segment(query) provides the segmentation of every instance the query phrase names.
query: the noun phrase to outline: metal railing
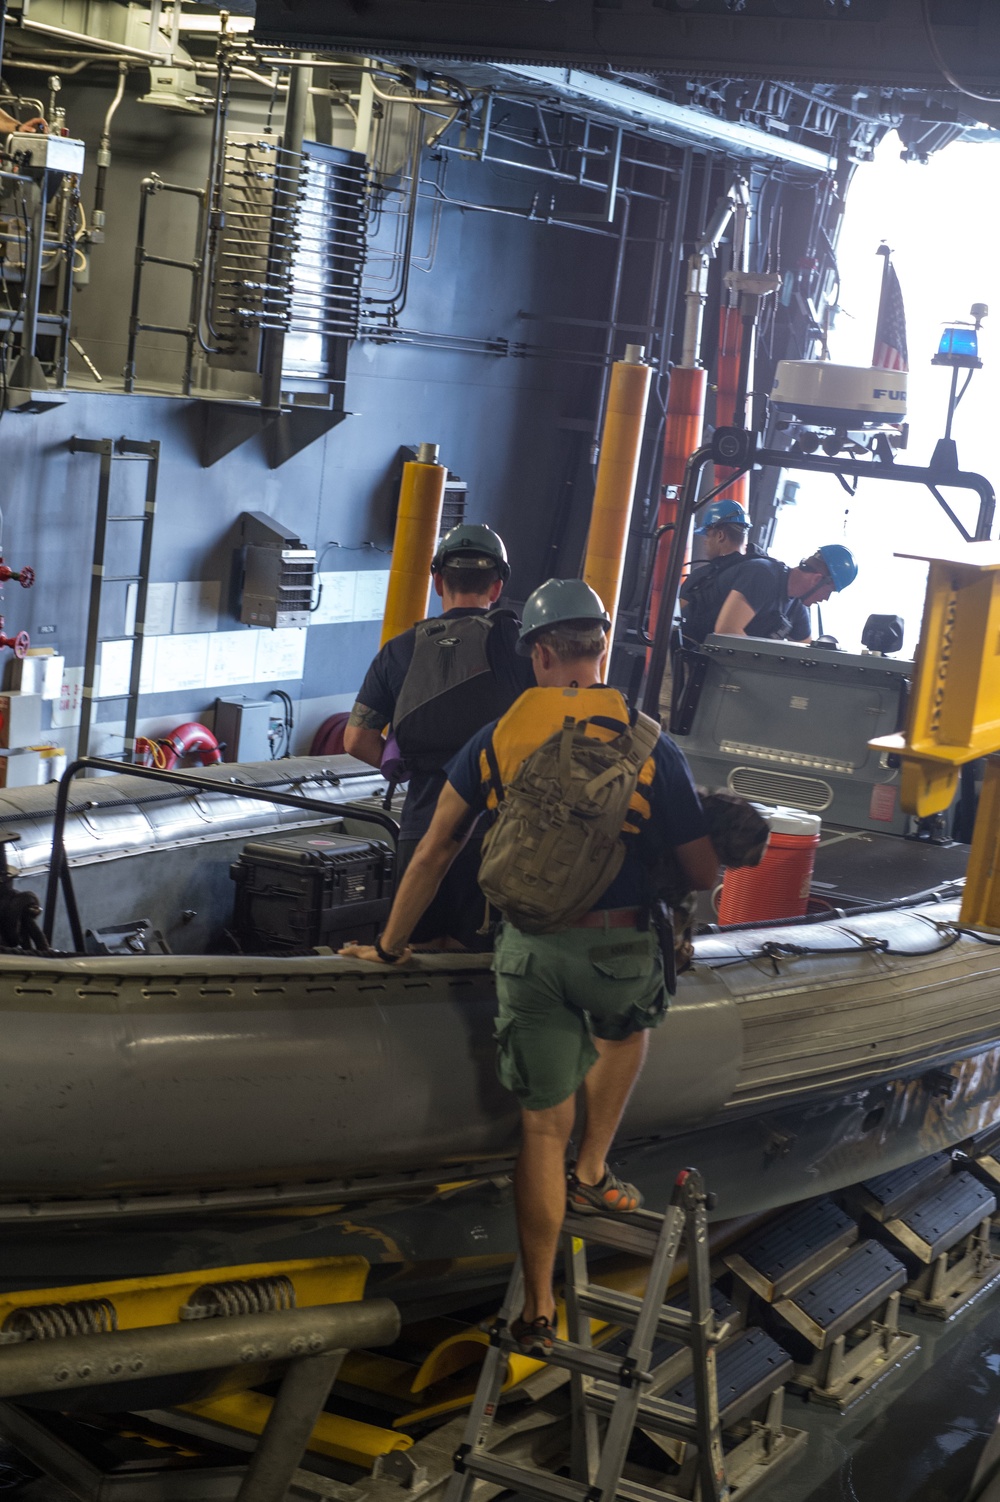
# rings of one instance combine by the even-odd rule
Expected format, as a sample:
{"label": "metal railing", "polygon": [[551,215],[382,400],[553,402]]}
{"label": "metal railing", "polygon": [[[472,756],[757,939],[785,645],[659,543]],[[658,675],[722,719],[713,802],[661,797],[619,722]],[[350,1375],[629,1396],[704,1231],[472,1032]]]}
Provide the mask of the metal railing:
{"label": "metal railing", "polygon": [[65,828],[71,784],[82,770],[96,770],[180,786],[203,792],[214,792],[261,802],[291,807],[332,817],[346,816],[373,823],[385,829],[392,839],[394,848],[398,847],[399,829],[397,821],[383,811],[356,803],[334,803],[295,794],[249,786],[234,781],[225,783],[196,773],[167,771],[139,766],[123,767],[122,763],[103,758],[82,757],[70,764],[60,781],[54,814],[52,846],[42,927],[48,944],[52,943],[58,891],[61,885],[74,945],[78,953],[84,953],[84,936],[65,850]]}

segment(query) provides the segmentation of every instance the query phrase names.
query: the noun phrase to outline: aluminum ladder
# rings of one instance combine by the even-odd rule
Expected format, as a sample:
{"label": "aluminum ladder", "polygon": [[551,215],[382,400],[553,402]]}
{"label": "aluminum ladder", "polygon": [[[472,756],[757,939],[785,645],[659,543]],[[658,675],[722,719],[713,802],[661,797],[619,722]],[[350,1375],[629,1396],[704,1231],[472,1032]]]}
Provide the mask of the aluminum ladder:
{"label": "aluminum ladder", "polygon": [[[490,1344],[444,1502],[470,1502],[477,1479],[541,1502],[674,1502],[681,1494],[623,1479],[623,1471],[634,1428],[644,1425],[697,1446],[701,1502],[726,1502],[730,1494],[723,1461],[715,1366],[715,1346],[719,1338],[712,1305],[706,1215],[709,1199],[698,1171],[687,1169],[679,1175],[665,1215],[641,1211],[624,1217],[567,1215],[562,1232],[568,1341],[556,1340],[545,1362],[570,1371],[572,1388],[571,1477],[499,1458],[488,1451],[490,1433],[506,1374],[507,1356],[514,1348],[508,1329],[523,1307],[523,1274],[520,1260],[516,1261],[500,1313],[490,1330]],[[643,1299],[605,1289],[589,1282],[585,1258],[588,1243],[651,1258],[649,1276]],[[655,1387],[658,1370],[652,1359],[654,1341],[664,1338],[690,1346],[693,1371],[694,1405],[691,1409],[644,1392]],[[590,1336],[590,1315],[633,1331],[624,1357],[593,1348]],[[668,1306],[665,1299],[682,1240],[688,1255],[689,1310]],[[598,1414],[608,1415],[602,1439],[598,1426]]]}
{"label": "aluminum ladder", "polygon": [[[123,761],[130,763],[134,757],[143,639],[155,515],[160,445],[158,441],[141,441],[124,438],[86,439],[74,436],[69,441],[70,453],[97,453],[100,463],[89,608],[84,664],[78,755],[87,757],[96,704],[116,700],[125,704]],[[105,641],[131,640],[132,648],[128,690],[119,694],[96,694],[100,648]],[[146,484],[142,509],[115,514],[110,511],[112,474],[116,463],[146,463]],[[131,636],[123,629],[106,636],[101,636],[102,604],[107,585],[135,585],[136,592],[134,625]],[[128,523],[140,525],[136,573],[109,575],[105,571],[109,527]]]}

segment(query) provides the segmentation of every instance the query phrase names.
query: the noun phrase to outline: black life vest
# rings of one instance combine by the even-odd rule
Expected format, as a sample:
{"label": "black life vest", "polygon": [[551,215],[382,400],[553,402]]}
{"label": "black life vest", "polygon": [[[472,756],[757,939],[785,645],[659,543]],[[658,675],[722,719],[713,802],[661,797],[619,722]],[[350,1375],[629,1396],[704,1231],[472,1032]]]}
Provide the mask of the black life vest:
{"label": "black life vest", "polygon": [[413,657],[397,699],[392,731],[408,768],[413,772],[438,770],[481,728],[506,712],[518,694],[494,677],[488,655],[489,636],[500,618],[517,619],[512,611],[494,611],[482,614],[425,620],[416,625]]}
{"label": "black life vest", "polygon": [[683,633],[686,640],[701,643],[713,630],[720,611],[731,590],[728,575],[731,569],[749,560],[768,556],[757,545],[750,543],[746,552],[726,554],[710,561],[693,573],[683,588],[681,598],[681,614]]}

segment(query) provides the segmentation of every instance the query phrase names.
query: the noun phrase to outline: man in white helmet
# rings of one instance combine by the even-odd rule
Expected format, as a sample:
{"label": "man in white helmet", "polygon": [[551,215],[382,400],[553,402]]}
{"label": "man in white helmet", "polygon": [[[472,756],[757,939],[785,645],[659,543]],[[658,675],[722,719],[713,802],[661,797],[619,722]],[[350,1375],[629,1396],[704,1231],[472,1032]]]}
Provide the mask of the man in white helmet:
{"label": "man in white helmet", "polygon": [[[515,1205],[525,1277],[525,1305],[510,1334],[521,1351],[551,1352],[555,1333],[554,1262],[567,1202],[579,1213],[629,1214],[641,1206],[641,1193],[612,1172],[606,1157],[647,1052],[649,1031],[661,1021],[669,1001],[659,945],[648,918],[656,897],[652,871],[665,849],[671,849],[690,888],[709,889],[717,877],[717,859],[683,753],[654,723],[642,728],[653,754],[633,760],[632,793],[621,834],[621,865],[590,908],[554,931],[526,932],[505,920],[496,942],[498,1074],[522,1106],[522,1143],[515,1173]],[[347,945],[343,953],[385,965],[407,958],[410,935],[479,818],[518,798],[512,783],[538,750],[569,722],[598,743],[636,744],[635,717],[620,692],[600,682],[610,620],[597,594],[581,580],[548,580],[526,602],[519,649],[530,654],[538,687],[525,692],[503,717],[479,731],[450,762],[430,827],[407,869],[383,932],[372,946]],[[586,1110],[586,1125],[568,1181],[565,1157],[581,1090]]]}
{"label": "man in white helmet", "polygon": [[[390,727],[409,781],[399,830],[399,878],[429,825],[444,781],[446,764],[475,731],[505,712],[525,688],[535,684],[530,664],[516,652],[519,624],[514,612],[494,608],[511,571],[502,539],[485,524],[456,525],[441,539],[432,562],[433,584],[444,606],[442,615],[420,623],[387,642],[369,667],[343,737],[346,751],[371,765],[382,768],[386,750],[386,728]],[[470,950],[490,949],[493,937],[485,929],[486,906],[477,884],[479,841],[471,841],[412,937],[421,944],[444,940]]]}

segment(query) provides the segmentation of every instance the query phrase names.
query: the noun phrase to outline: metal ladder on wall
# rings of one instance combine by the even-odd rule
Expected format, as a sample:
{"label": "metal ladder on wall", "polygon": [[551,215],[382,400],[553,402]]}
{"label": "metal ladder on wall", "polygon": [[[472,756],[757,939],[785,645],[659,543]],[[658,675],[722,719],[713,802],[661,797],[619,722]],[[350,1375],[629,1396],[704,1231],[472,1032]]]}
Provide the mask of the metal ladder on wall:
{"label": "metal ladder on wall", "polygon": [[[87,756],[96,704],[115,701],[126,703],[123,760],[130,763],[134,754],[145,617],[154,525],[160,449],[159,440],[141,441],[124,438],[85,439],[74,436],[69,441],[70,453],[96,453],[100,460],[91,585],[85,653],[78,755]],[[132,640],[129,688],[121,694],[97,694],[95,690],[98,680],[100,650],[104,641]],[[141,511],[111,513],[112,474],[117,464],[138,462],[147,464],[144,502]],[[131,637],[124,629],[108,636],[101,636],[101,614],[105,588],[109,585],[136,585],[135,617]],[[105,571],[109,527],[128,523],[141,525],[135,574],[108,575]]]}
{"label": "metal ladder on wall", "polygon": [[[510,1462],[489,1452],[488,1443],[513,1344],[508,1329],[522,1309],[524,1285],[520,1259],[516,1262],[499,1315],[491,1329],[488,1351],[444,1502],[470,1502],[477,1480],[541,1502],[676,1502],[680,1494],[622,1478],[632,1432],[638,1426],[697,1447],[701,1502],[726,1502],[729,1492],[723,1461],[715,1366],[716,1327],[711,1294],[706,1212],[708,1197],[699,1173],[687,1169],[679,1175],[665,1216],[641,1211],[626,1217],[567,1215],[562,1230],[568,1341],[557,1340],[544,1361],[570,1371],[572,1399],[571,1477],[527,1465]],[[587,1242],[651,1258],[649,1277],[642,1300],[589,1283],[586,1262]],[[694,1405],[690,1408],[647,1393],[655,1389],[659,1367],[653,1364],[654,1341],[665,1338],[691,1347]],[[590,1335],[590,1315],[632,1330],[625,1356],[593,1348]],[[665,1305],[665,1298],[682,1239],[688,1256],[689,1310]],[[600,1415],[608,1419],[602,1441],[597,1425]]]}

